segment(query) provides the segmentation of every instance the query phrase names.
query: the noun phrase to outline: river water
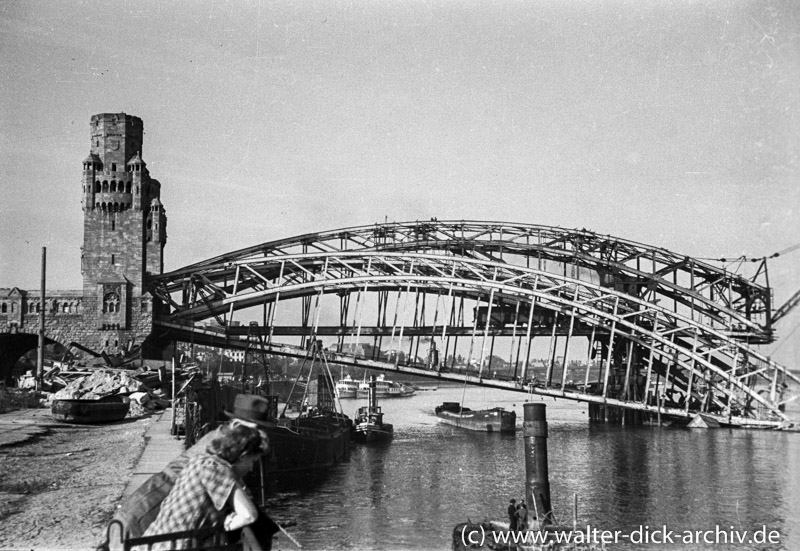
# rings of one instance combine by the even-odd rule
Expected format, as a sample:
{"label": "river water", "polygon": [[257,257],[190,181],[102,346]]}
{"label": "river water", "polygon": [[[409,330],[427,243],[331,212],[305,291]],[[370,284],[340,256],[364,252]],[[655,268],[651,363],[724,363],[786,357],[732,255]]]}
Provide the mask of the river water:
{"label": "river water", "polygon": [[[612,549],[781,549],[800,550],[800,433],[754,430],[677,428],[646,426],[589,425],[586,404],[547,399],[549,469],[553,507],[560,521],[572,525],[574,494],[578,494],[579,529],[586,526],[630,533],[646,525],[648,531],[673,530],[673,544],[619,544]],[[394,423],[395,437],[388,445],[354,445],[350,461],[336,466],[320,481],[300,490],[272,494],[266,506],[276,517],[297,519],[298,525],[287,530],[308,550],[377,549],[450,550],[453,526],[466,520],[503,519],[510,498],[524,498],[525,474],[522,431],[512,435],[474,433],[439,423],[432,410],[443,401],[460,401],[465,392],[464,405],[477,409],[500,406],[517,411],[517,424],[521,428],[525,395],[500,390],[453,386],[418,392],[412,397],[381,400],[386,422]],[[774,544],[729,543],[747,530],[747,538],[765,527]],[[362,400],[341,400],[346,414],[352,417]],[[703,532],[700,543],[683,543],[686,530]],[[278,536],[276,547],[285,550],[296,548],[285,536]],[[788,410],[795,419],[800,418],[800,408],[795,401]]]}

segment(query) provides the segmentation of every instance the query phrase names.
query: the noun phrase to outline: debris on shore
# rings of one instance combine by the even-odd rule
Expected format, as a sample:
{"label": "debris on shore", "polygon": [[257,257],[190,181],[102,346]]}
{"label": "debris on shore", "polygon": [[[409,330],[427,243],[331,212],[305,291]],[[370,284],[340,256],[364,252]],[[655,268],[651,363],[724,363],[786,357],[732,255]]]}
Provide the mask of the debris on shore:
{"label": "debris on shore", "polygon": [[97,369],[88,375],[81,376],[71,381],[63,388],[52,395],[53,399],[71,399],[94,400],[113,395],[123,395],[141,391],[147,388],[143,383],[125,371],[101,369]]}

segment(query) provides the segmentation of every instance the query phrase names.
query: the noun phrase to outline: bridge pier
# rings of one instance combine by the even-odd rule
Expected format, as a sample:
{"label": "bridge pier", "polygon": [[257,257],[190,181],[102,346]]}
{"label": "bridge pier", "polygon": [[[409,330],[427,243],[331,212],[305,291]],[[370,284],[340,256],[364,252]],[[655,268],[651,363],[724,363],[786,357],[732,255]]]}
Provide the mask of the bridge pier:
{"label": "bridge pier", "polygon": [[593,423],[606,423],[626,425],[640,425],[644,424],[645,416],[645,412],[638,410],[633,410],[605,404],[589,403],[589,421]]}

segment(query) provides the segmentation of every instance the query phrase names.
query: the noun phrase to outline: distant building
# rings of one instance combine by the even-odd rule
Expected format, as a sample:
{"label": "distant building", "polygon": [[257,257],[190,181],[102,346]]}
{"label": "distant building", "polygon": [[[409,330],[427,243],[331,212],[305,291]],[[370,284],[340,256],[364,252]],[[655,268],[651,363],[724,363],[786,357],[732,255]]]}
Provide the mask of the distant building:
{"label": "distant building", "polygon": [[225,349],[223,352],[224,356],[229,359],[236,362],[244,362],[245,356],[245,350]]}

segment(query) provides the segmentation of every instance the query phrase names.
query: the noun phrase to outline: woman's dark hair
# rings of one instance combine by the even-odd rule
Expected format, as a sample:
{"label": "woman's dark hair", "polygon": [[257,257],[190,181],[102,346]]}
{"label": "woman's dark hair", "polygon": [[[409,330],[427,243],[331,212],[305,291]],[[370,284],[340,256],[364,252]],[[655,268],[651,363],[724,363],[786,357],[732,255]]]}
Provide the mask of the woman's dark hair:
{"label": "woman's dark hair", "polygon": [[234,463],[242,456],[249,453],[259,455],[264,454],[267,450],[267,443],[264,434],[255,428],[235,423],[232,423],[227,425],[223,425],[220,430],[220,436],[212,440],[207,447],[207,451],[221,458],[230,463]]}

